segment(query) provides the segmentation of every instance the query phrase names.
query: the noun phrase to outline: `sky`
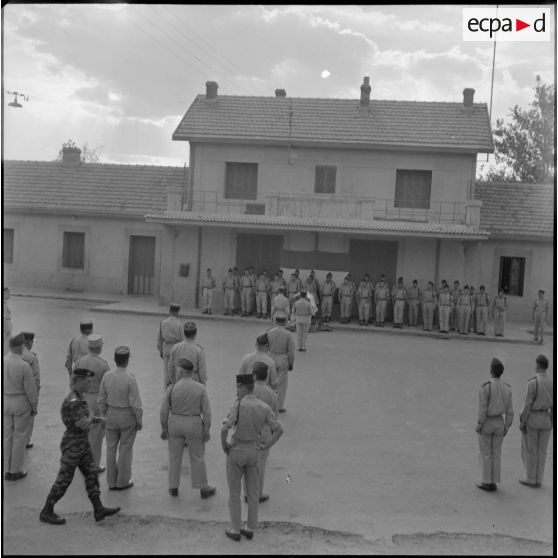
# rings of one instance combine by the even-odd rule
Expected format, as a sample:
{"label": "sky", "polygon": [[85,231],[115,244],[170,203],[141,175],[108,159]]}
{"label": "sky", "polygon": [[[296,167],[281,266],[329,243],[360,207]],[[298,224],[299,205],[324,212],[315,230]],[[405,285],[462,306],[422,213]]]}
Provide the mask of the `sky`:
{"label": "sky", "polygon": [[[275,88],[283,88],[291,97],[359,98],[364,75],[370,77],[372,99],[462,102],[464,87],[475,88],[475,102],[490,103],[493,42],[463,42],[462,37],[463,5],[278,5],[6,4],[3,9],[3,120],[3,159],[54,161],[63,142],[69,140],[97,151],[100,162],[181,166],[188,163],[188,142],[172,141],[172,134],[197,94],[205,94],[205,81],[219,82],[218,95],[274,96]],[[533,99],[536,76],[540,75],[544,83],[554,83],[555,59],[555,8],[552,4],[551,42],[498,42],[496,50],[492,118],[506,118],[514,104],[527,108]],[[23,108],[8,107],[13,98],[7,91],[15,91],[28,95],[28,100],[18,99]]]}

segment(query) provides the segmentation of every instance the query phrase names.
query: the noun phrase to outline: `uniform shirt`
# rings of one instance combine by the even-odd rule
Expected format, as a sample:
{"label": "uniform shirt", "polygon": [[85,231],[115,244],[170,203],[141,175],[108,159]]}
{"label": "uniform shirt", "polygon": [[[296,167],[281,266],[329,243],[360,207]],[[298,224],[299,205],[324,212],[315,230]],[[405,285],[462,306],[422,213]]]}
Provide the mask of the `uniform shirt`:
{"label": "uniform shirt", "polygon": [[279,279],[274,279],[271,283],[270,287],[272,296],[273,295],[275,295],[279,293],[279,289],[282,285],[282,281]]}
{"label": "uniform shirt", "polygon": [[75,439],[76,438],[88,439],[89,426],[79,426],[75,423],[80,421],[81,419],[89,417],[89,411],[87,403],[78,392],[72,390],[68,396],[64,400],[61,407],[61,414],[62,420],[66,428],[63,439],[70,437]]}
{"label": "uniform shirt", "polygon": [[405,300],[406,296],[406,292],[405,287],[400,287],[394,286],[392,289],[392,297],[396,300]]}
{"label": "uniform shirt", "polygon": [[268,375],[266,380],[266,384],[270,385],[275,389],[278,383],[276,367],[275,361],[264,351],[255,351],[244,356],[239,369],[238,374],[252,374],[253,366],[256,362],[262,362],[268,366]]}
{"label": "uniform shirt", "polygon": [[278,326],[269,330],[267,333],[269,344],[269,353],[278,367],[283,365],[291,367],[293,365],[295,356],[295,343],[292,334],[282,326]]}
{"label": "uniform shirt", "polygon": [[202,288],[208,288],[210,289],[215,287],[216,286],[216,282],[213,276],[211,274],[209,277],[205,276],[202,282]]}
{"label": "uniform shirt", "polygon": [[314,278],[308,277],[304,283],[307,288],[307,292],[314,294],[318,291],[318,283],[316,279]]}
{"label": "uniform shirt", "polygon": [[377,300],[384,300],[388,298],[389,294],[389,290],[386,284],[385,283],[383,287],[378,283],[375,288],[375,295]]}
{"label": "uniform shirt", "polygon": [[326,280],[323,285],[322,288],[322,297],[331,296],[333,296],[336,290],[336,286],[333,280],[328,281]]}
{"label": "uniform shirt", "polygon": [[106,372],[110,371],[110,367],[107,361],[96,354],[88,353],[88,354],[80,358],[76,362],[76,368],[84,368],[94,372],[95,376],[91,378],[90,387],[86,393],[94,394],[99,392],[100,384],[103,377]]}
{"label": "uniform shirt", "polygon": [[472,305],[471,304],[470,295],[468,294],[463,294],[459,295],[459,302],[458,300],[459,305],[468,306]]}
{"label": "uniform shirt", "polygon": [[23,352],[21,356],[23,360],[29,364],[31,368],[35,382],[38,393],[40,389],[40,369],[38,360],[37,356],[35,352],[30,350],[24,346]]}
{"label": "uniform shirt", "polygon": [[448,292],[441,292],[439,296],[439,305],[442,306],[451,306],[452,304],[452,298],[450,293]]}
{"label": "uniform shirt", "polygon": [[435,293],[434,291],[430,289],[426,289],[422,294],[422,302],[428,302],[426,303],[434,302],[435,300]]}
{"label": "uniform shirt", "polygon": [[244,289],[245,288],[250,288],[250,289],[254,287],[254,283],[252,277],[249,275],[243,275],[240,281],[240,287]]}
{"label": "uniform shirt", "polygon": [[270,287],[268,280],[266,278],[260,277],[256,282],[255,286],[257,292],[268,292],[268,291]]}
{"label": "uniform shirt", "polygon": [[131,408],[135,415],[138,422],[141,422],[143,412],[142,407],[142,403],[137,383],[134,374],[130,372],[125,368],[117,367],[115,369],[108,372],[103,376],[100,386],[98,401],[98,405],[101,415],[105,416],[108,407],[113,407],[122,409]]}
{"label": "uniform shirt", "polygon": [[237,280],[234,275],[227,275],[223,283],[223,290],[232,289],[236,289],[238,285]]}
{"label": "uniform shirt", "polygon": [[547,302],[544,298],[542,299],[537,298],[534,303],[533,308],[533,312],[536,313],[541,313],[546,315],[548,312],[548,300]]}
{"label": "uniform shirt", "polygon": [[413,301],[417,301],[419,300],[421,296],[421,292],[419,288],[417,287],[410,287],[407,291],[409,300]]}
{"label": "uniform shirt", "polygon": [[453,304],[456,305],[460,295],[460,289],[458,288],[450,291],[450,293],[452,297]]}
{"label": "uniform shirt", "polygon": [[356,293],[357,299],[359,301],[363,299],[369,302],[372,294],[369,284],[366,282],[361,282],[358,288]]}
{"label": "uniform shirt", "polygon": [[171,380],[175,381],[176,367],[180,359],[184,358],[190,360],[194,366],[192,375],[193,379],[200,382],[205,385],[207,381],[207,373],[206,368],[205,353],[203,348],[195,342],[186,339],[178,343],[172,348],[169,358],[168,367],[168,373]]}
{"label": "uniform shirt", "polygon": [[505,413],[505,429],[507,430],[511,424],[513,419],[512,391],[510,385],[501,381],[500,378],[492,378],[481,386],[479,393],[478,426],[480,429],[484,424],[487,417],[500,416]]}
{"label": "uniform shirt", "polygon": [[78,358],[85,355],[89,352],[88,339],[88,335],[81,335],[81,337],[72,339],[69,346],[65,365],[69,373],[71,373],[74,364]]}
{"label": "uniform shirt", "polygon": [[506,310],[507,306],[507,302],[506,297],[502,296],[502,297],[498,296],[493,299],[493,310],[503,311]]}
{"label": "uniform shirt", "polygon": [[4,395],[26,395],[34,414],[37,410],[38,394],[36,385],[31,368],[28,363],[24,361],[20,355],[11,352],[3,358],[3,391]]}
{"label": "uniform shirt", "polygon": [[488,306],[488,294],[479,292],[474,295],[474,305],[477,307],[481,307]]}
{"label": "uniform shirt", "polygon": [[350,282],[343,282],[339,288],[339,297],[340,301],[343,297],[352,297],[352,296],[354,292],[353,288]]}
{"label": "uniform shirt", "polygon": [[289,300],[281,293],[273,298],[272,303],[272,307],[271,312],[272,318],[279,316],[287,317],[289,312]]}
{"label": "uniform shirt", "polygon": [[203,417],[204,429],[208,433],[211,423],[211,413],[208,395],[206,388],[201,384],[188,377],[183,377],[172,385],[167,387],[163,396],[160,414],[160,419],[161,423],[165,428],[168,423],[169,414],[175,415],[192,416],[199,416]]}
{"label": "uniform shirt", "polygon": [[288,296],[292,296],[298,292],[299,292],[301,287],[301,283],[300,279],[295,279],[293,280],[289,280],[287,284],[286,291]]}
{"label": "uniform shirt", "polygon": [[523,426],[528,418],[530,412],[549,409],[552,416],[553,410],[553,382],[548,376],[546,372],[542,372],[538,371],[534,377],[529,379],[527,385],[527,391],[524,398],[522,410],[520,416],[520,425]]}
{"label": "uniform shirt", "polygon": [[313,310],[310,301],[306,298],[300,298],[294,303],[293,308],[292,314],[296,322],[296,318],[302,318],[306,317],[310,318],[313,314]]}
{"label": "uniform shirt", "polygon": [[183,324],[176,316],[169,316],[160,322],[157,345],[166,357],[170,354],[173,345],[185,339]]}
{"label": "uniform shirt", "polygon": [[[264,383],[256,381],[254,387],[254,394],[256,398],[262,401],[268,405],[272,410],[276,417],[277,417],[278,410],[279,406],[278,401],[278,397],[276,393]],[[262,437],[266,442],[271,436],[271,432],[267,424],[262,428]]]}

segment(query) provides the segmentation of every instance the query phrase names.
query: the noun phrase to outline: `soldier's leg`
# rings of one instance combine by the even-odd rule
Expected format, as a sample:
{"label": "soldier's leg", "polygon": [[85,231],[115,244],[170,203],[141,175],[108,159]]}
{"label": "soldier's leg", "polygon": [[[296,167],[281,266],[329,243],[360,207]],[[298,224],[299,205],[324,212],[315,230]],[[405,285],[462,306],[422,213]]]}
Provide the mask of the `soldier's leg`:
{"label": "soldier's leg", "polygon": [[132,473],[133,445],[136,437],[137,431],[135,424],[121,430],[117,464],[117,480],[116,487],[122,487],[127,485],[130,481]]}
{"label": "soldier's leg", "polygon": [[364,318],[363,318],[366,323],[368,323],[370,316],[370,302],[365,302],[364,307]]}
{"label": "soldier's leg", "polygon": [[226,460],[227,474],[227,479],[229,490],[229,511],[232,531],[236,533],[240,533],[241,521],[241,505],[240,500],[241,486],[241,482],[243,474],[243,469],[242,450],[237,448],[231,448]]}
{"label": "soldier's leg", "polygon": [[263,496],[263,490],[265,479],[265,471],[268,455],[269,457],[269,450],[259,451],[258,472],[258,483],[259,497]]}
{"label": "soldier's leg", "polygon": [[246,463],[244,468],[244,472],[246,480],[246,490],[248,502],[248,512],[247,525],[249,529],[254,530],[257,528],[258,520],[259,495],[258,480],[258,471],[259,451],[255,448],[250,448],[245,452],[248,454]]}
{"label": "soldier's leg", "polygon": [[364,303],[362,300],[358,302],[358,310],[359,320],[361,323],[364,319]]}
{"label": "soldier's leg", "polygon": [[547,454],[547,449],[549,442],[551,434],[551,430],[538,430],[537,451],[537,459],[536,482],[541,484],[544,476],[545,465]]}
{"label": "soldier's leg", "polygon": [[527,426],[527,433],[522,432],[521,455],[526,471],[526,480],[530,483],[537,483],[537,444],[538,438],[537,431]]}
{"label": "soldier's leg", "polygon": [[171,381],[168,371],[169,355],[164,355],[163,358],[163,380],[164,384],[163,388],[166,389],[167,386]]}
{"label": "soldier's leg", "polygon": [[277,370],[278,382],[278,405],[279,409],[284,409],[285,402],[288,383],[288,370],[284,369],[285,370]]}
{"label": "soldier's leg", "polygon": [[83,449],[78,444],[78,447],[66,442],[61,456],[59,472],[49,493],[48,498],[53,504],[63,497],[71,483],[73,479],[76,467],[77,467],[80,461]]}
{"label": "soldier's leg", "polygon": [[493,482],[492,477],[492,437],[490,433],[490,429],[485,425],[479,435],[479,443],[480,459],[482,474],[482,483],[486,484],[490,484]]}
{"label": "soldier's leg", "polygon": [[296,323],[297,341],[297,348],[300,349],[303,347],[302,340],[303,330],[302,325],[301,323],[297,321]]}
{"label": "soldier's leg", "polygon": [[87,444],[84,445],[78,465],[79,468],[84,477],[86,490],[89,497],[99,496],[100,492],[97,469],[96,469],[97,465],[94,460],[90,447],[87,447]]}
{"label": "soldier's leg", "polygon": [[212,311],[213,293],[213,289],[211,288],[209,289],[207,289],[207,306],[208,310]]}
{"label": "soldier's leg", "polygon": [[120,438],[120,430],[116,428],[106,428],[106,478],[108,486],[112,488],[116,487],[117,477],[117,450]]}
{"label": "soldier's leg", "polygon": [[[105,434],[105,424],[101,422],[97,423],[93,423],[90,425],[89,436],[89,442],[95,465],[99,467],[102,453],[102,444]],[[97,402],[98,393],[94,394],[85,394],[92,397],[86,398],[90,411],[90,414],[98,417],[99,413]]]}
{"label": "soldier's leg", "polygon": [[263,315],[267,315],[267,294],[265,293],[261,293],[262,295],[262,313]]}
{"label": "soldier's leg", "polygon": [[539,329],[540,335],[539,340],[541,344],[543,343],[544,339],[544,335],[546,322],[545,318],[541,316]]}
{"label": "soldier's leg", "polygon": [[504,426],[503,419],[497,419],[498,423],[494,431],[492,438],[492,451],[491,455],[492,467],[492,483],[500,483],[501,475],[501,451],[504,438]]}
{"label": "soldier's leg", "polygon": [[14,426],[11,456],[11,473],[21,472],[23,470],[23,466],[25,451],[25,447],[27,443],[29,429],[31,422],[31,415],[29,410],[28,412],[15,414],[13,426]]}
{"label": "soldier's leg", "polygon": [[305,323],[307,324],[303,324],[303,337],[302,335],[303,348],[306,349],[306,343],[310,327],[310,323]]}
{"label": "soldier's leg", "polygon": [[171,415],[168,425],[169,436],[168,440],[169,456],[169,467],[168,471],[169,485],[169,489],[178,488],[180,483],[180,478],[184,449],[186,440],[182,426],[186,418]]}
{"label": "soldier's leg", "polygon": [[26,445],[30,444],[31,442],[32,435],[34,426],[34,416],[30,416],[30,421],[28,433],[26,443]]}
{"label": "soldier's leg", "polygon": [[205,458],[205,444],[202,440],[203,432],[202,422],[200,417],[186,417],[187,424],[186,427],[186,442],[188,447],[191,471],[191,486],[197,489],[208,488],[208,483],[207,472]]}
{"label": "soldier's leg", "polygon": [[[15,415],[12,413],[8,413],[5,411],[3,415],[3,438],[4,470],[7,474],[11,472],[11,460],[13,444],[13,439],[15,424]],[[4,405],[6,405],[6,401],[4,401]]]}

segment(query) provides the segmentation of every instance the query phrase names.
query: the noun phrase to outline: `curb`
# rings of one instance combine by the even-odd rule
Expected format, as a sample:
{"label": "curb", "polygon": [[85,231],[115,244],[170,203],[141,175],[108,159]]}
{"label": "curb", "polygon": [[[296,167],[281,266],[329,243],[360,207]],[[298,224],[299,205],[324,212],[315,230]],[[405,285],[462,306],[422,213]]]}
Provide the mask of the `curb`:
{"label": "curb", "polygon": [[39,298],[61,300],[90,303],[105,304],[118,303],[122,301],[120,301],[101,299],[86,298],[70,296],[59,295],[43,294],[32,294],[10,293],[10,296],[22,297],[35,298]]}

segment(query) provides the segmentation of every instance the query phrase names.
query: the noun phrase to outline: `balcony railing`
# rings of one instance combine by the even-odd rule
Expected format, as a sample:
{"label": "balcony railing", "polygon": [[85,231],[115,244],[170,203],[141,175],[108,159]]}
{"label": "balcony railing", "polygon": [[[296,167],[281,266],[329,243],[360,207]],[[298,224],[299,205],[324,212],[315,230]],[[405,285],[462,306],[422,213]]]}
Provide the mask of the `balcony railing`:
{"label": "balcony railing", "polygon": [[366,196],[330,195],[318,194],[271,194],[252,199],[225,199],[222,191],[199,191],[194,193],[185,205],[184,210],[203,213],[261,215],[291,217],[302,219],[316,219],[380,221],[403,221],[446,224],[466,224],[466,202],[418,200],[420,201],[377,198]]}

